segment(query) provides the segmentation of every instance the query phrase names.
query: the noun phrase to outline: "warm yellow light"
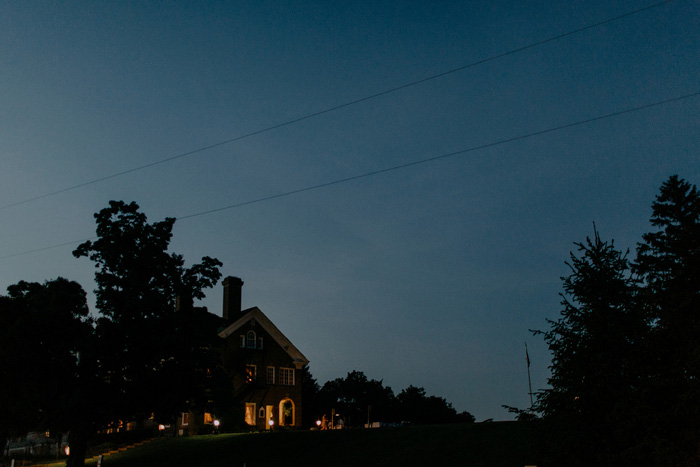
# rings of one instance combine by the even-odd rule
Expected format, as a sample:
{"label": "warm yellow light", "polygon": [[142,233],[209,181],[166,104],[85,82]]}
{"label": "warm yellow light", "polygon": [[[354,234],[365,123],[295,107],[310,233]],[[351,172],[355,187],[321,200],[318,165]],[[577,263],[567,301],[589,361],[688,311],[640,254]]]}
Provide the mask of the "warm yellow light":
{"label": "warm yellow light", "polygon": [[64,449],[64,452],[66,456],[70,456],[70,448],[67,444]]}
{"label": "warm yellow light", "polygon": [[159,424],[158,427],[159,431],[161,431],[165,430],[165,426],[163,424]]}

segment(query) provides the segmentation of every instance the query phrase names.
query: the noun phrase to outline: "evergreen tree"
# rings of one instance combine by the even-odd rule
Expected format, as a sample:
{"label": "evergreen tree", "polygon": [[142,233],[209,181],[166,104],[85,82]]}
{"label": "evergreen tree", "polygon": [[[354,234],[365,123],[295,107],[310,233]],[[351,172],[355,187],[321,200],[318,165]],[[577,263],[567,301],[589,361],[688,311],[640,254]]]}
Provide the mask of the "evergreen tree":
{"label": "evergreen tree", "polygon": [[587,465],[593,462],[599,465],[620,465],[626,462],[635,463],[629,456],[619,456],[620,452],[634,445],[629,433],[630,405],[634,400],[639,382],[637,345],[641,344],[646,328],[644,318],[635,303],[638,284],[631,274],[627,255],[616,249],[613,244],[601,240],[596,230],[593,238],[577,244],[577,253],[571,253],[569,265],[571,274],[563,279],[562,310],[560,319],[548,320],[551,329],[541,333],[553,355],[549,384],[551,388],[538,393],[537,409],[552,426],[553,442],[555,462],[561,465]]}
{"label": "evergreen tree", "polygon": [[571,254],[571,275],[565,279],[561,318],[550,322],[551,330],[542,333],[553,355],[550,388],[539,393],[537,408],[551,428],[548,432],[555,440],[549,442],[555,463],[562,465],[626,465],[700,466],[700,303],[700,195],[695,187],[674,175],[663,184],[653,206],[651,224],[656,230],[644,235],[633,264],[610,243],[602,242],[598,234],[578,245],[578,255]]}
{"label": "evergreen tree", "polygon": [[700,195],[696,187],[673,175],[663,185],[652,207],[651,225],[658,230],[643,235],[643,242],[638,245],[635,269],[644,281],[644,298],[652,326],[647,348],[647,371],[650,380],[643,400],[646,404],[648,417],[645,423],[649,428],[647,443],[651,445],[650,455],[657,459],[657,465],[700,465],[700,323]]}
{"label": "evergreen tree", "polygon": [[320,389],[320,387],[316,380],[311,373],[309,367],[306,366],[302,368],[301,385],[303,406],[302,419],[302,426],[307,427],[316,427],[316,420],[320,419],[322,410],[319,405],[318,396]]}

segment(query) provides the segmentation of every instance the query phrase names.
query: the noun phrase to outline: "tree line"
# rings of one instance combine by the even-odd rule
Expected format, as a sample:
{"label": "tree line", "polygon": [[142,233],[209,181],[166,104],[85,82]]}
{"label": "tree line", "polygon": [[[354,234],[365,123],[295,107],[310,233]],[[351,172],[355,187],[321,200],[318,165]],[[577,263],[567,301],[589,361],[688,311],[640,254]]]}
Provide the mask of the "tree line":
{"label": "tree line", "polygon": [[432,424],[451,423],[473,423],[475,419],[468,411],[458,413],[454,407],[442,397],[427,395],[424,388],[411,385],[395,395],[392,389],[379,380],[369,379],[362,371],[350,371],[345,378],[337,378],[319,386],[307,367],[302,374],[302,398],[304,402],[303,417],[305,426],[313,426],[325,416],[327,421],[335,423],[341,419],[344,426],[361,427],[373,422],[388,423]]}
{"label": "tree line", "polygon": [[[567,263],[572,273],[563,279],[562,308],[559,319],[548,320],[549,329],[533,332],[543,337],[552,353],[550,387],[538,392],[535,410],[541,417],[546,437],[545,450],[552,465],[611,465],[700,466],[700,196],[696,187],[675,175],[664,182],[652,206],[651,232],[644,234],[634,256],[617,248],[613,241],[605,241],[594,227],[593,236],[578,244]],[[529,411],[520,411],[521,418],[530,418]]]}

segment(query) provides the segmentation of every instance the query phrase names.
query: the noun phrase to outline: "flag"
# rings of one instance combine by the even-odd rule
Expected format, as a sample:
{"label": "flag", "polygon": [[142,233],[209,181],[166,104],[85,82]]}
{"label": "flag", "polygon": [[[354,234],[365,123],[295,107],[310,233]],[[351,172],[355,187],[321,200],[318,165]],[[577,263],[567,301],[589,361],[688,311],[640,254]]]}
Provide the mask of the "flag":
{"label": "flag", "polygon": [[525,345],[526,351],[526,358],[527,366],[529,369],[530,365],[530,361],[528,352],[527,347],[527,345]]}

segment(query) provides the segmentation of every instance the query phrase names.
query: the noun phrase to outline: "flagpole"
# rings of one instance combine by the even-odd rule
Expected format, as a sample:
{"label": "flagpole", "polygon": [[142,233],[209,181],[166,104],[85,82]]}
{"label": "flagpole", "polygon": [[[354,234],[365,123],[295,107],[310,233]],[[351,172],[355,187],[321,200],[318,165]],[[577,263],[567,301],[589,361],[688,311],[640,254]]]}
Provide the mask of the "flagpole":
{"label": "flagpole", "polygon": [[530,368],[530,363],[529,354],[527,348],[527,343],[525,343],[526,356],[527,368],[528,377],[529,393],[531,404],[530,410],[532,413],[534,404],[533,403],[533,396],[531,383]]}

